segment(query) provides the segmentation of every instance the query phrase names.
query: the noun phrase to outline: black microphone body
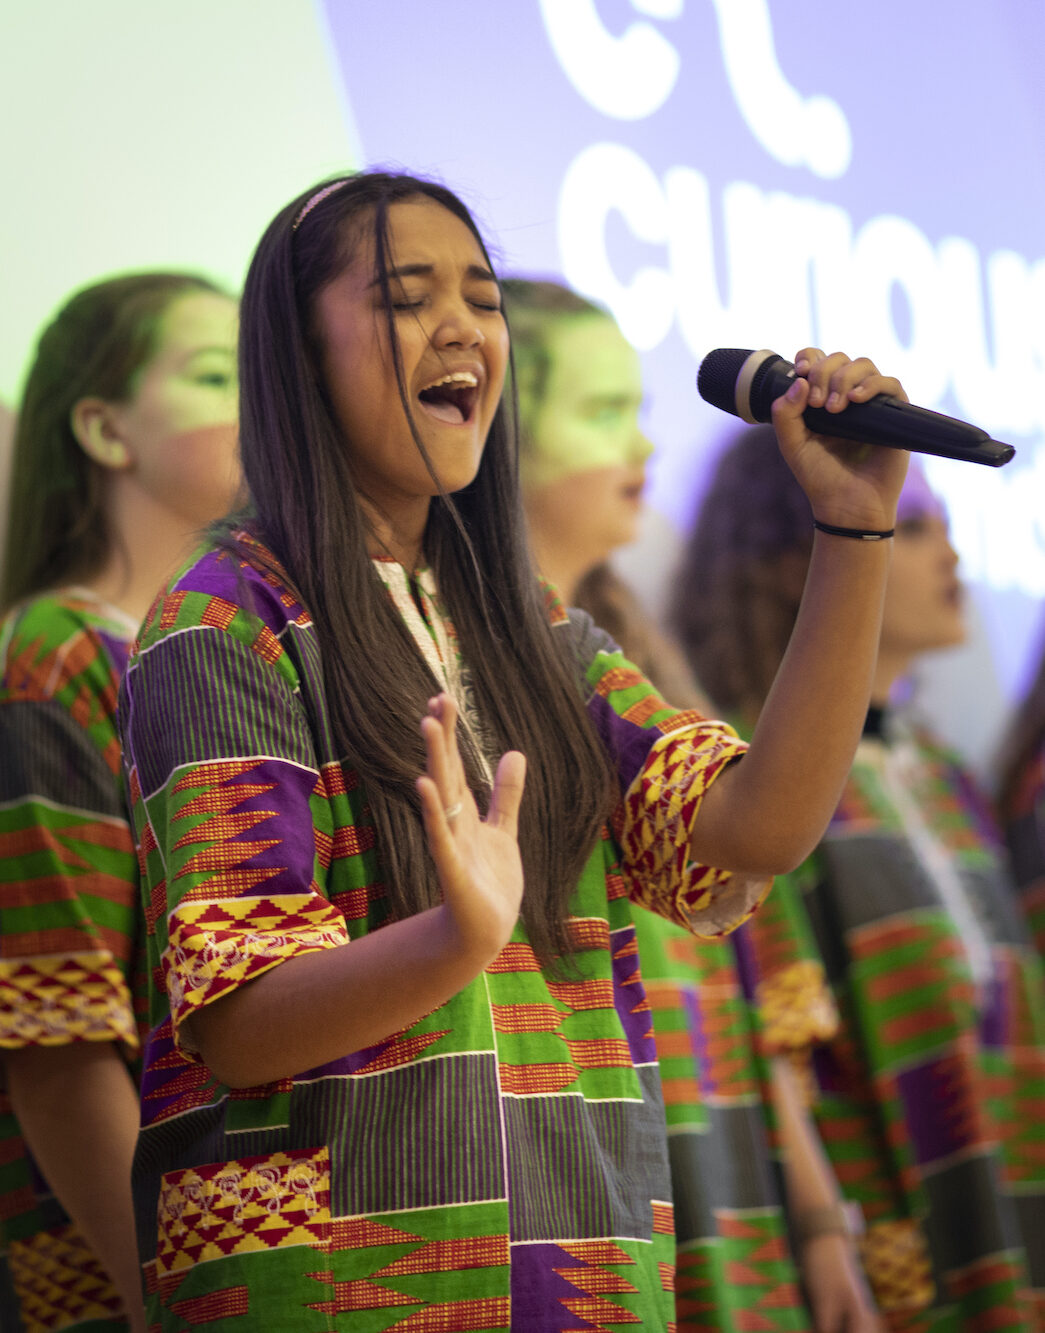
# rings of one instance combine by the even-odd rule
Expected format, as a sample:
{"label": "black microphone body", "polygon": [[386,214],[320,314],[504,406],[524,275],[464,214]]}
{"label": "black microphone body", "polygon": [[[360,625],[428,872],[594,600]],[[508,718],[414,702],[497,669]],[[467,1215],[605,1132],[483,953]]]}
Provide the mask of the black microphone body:
{"label": "black microphone body", "polygon": [[[905,402],[884,393],[863,403],[850,402],[840,414],[816,407],[806,407],[802,417],[811,430],[821,434],[997,467],[1006,463],[1015,455],[1014,447],[994,440],[980,429],[956,419]],[[699,393],[708,403],[752,423],[771,421],[772,403],[788,390],[795,377],[795,366],[770,350],[729,349],[721,348],[709,352],[700,365],[697,382]]]}

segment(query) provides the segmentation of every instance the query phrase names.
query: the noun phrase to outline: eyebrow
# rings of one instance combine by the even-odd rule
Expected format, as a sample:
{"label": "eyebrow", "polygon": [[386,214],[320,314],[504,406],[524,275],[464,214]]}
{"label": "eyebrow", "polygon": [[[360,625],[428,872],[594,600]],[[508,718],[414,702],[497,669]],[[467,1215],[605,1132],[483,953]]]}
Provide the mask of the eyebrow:
{"label": "eyebrow", "polygon": [[[395,267],[387,270],[387,277],[389,281],[398,280],[414,276],[431,276],[435,268],[435,264],[420,262]],[[471,264],[465,271],[465,278],[496,284],[497,280],[494,273],[481,265]],[[382,277],[378,275],[370,282],[369,287],[379,286]]]}

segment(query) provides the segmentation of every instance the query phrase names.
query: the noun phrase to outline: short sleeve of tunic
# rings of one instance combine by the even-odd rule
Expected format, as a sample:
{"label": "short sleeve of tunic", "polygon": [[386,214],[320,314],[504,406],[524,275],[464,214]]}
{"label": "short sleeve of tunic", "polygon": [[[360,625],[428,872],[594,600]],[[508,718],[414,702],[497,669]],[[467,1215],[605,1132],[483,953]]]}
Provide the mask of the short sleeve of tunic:
{"label": "short sleeve of tunic", "polygon": [[295,955],[346,944],[348,940],[343,914],[330,904],[323,886],[331,849],[323,827],[320,772],[300,683],[300,656],[286,650],[291,635],[308,627],[308,617],[274,581],[226,554],[211,552],[195,563],[152,608],[125,678],[120,709],[129,792],[146,887],[146,945],[152,975],[150,1025],[155,1028],[170,1015],[176,1042],[184,1020],[197,1010]]}
{"label": "short sleeve of tunic", "polygon": [[589,714],[617,769],[622,797],[614,818],[614,830],[622,849],[622,869],[632,899],[703,938],[725,935],[747,919],[767,894],[771,880],[736,875],[694,862],[689,857],[689,844],[704,795],[713,781],[748,748],[730,725],[692,712],[673,709],[603,631],[581,610],[558,613],[559,622],[569,625],[586,688]]}
{"label": "short sleeve of tunic", "polygon": [[126,660],[130,627],[109,617],[93,598],[68,595],[38,598],[10,615],[3,627],[0,691],[0,1049],[60,1045],[76,1041],[123,1041],[131,1050],[138,1045],[131,982],[137,918],[138,875],[129,823],[125,812],[115,716],[119,674]]}

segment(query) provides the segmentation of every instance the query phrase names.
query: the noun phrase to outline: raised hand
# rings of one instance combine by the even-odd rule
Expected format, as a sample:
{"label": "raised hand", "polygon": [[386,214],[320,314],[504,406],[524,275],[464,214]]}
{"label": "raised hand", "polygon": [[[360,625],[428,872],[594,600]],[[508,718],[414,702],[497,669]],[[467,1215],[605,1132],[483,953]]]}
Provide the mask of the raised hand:
{"label": "raised hand", "polygon": [[523,888],[523,872],[517,837],[518,812],[525,780],[525,757],[515,750],[505,753],[498,764],[488,814],[482,819],[466,782],[456,738],[457,705],[445,692],[429,702],[429,713],[420,723],[427,750],[426,774],[416,779],[428,844],[433,857],[448,914],[463,953],[482,959],[482,967],[505,945],[518,918]]}
{"label": "raised hand", "polygon": [[906,474],[908,455],[901,450],[861,444],[811,432],[801,416],[806,406],[821,407],[830,412],[843,412],[850,402],[865,402],[883,392],[907,401],[907,395],[897,379],[881,375],[868,358],[851,360],[842,353],[825,354],[818,348],[804,348],[795,357],[797,376],[790,390],[773,404],[773,421],[782,452],[809,499],[816,519],[838,526],[882,531],[894,526],[896,502]]}

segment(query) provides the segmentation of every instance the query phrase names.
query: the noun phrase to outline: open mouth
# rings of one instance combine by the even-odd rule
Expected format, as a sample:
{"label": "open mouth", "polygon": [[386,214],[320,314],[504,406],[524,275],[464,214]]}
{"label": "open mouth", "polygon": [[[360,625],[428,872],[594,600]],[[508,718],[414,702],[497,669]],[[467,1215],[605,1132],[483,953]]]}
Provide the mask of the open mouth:
{"label": "open mouth", "polygon": [[471,371],[456,371],[447,374],[419,392],[419,399],[427,414],[442,422],[452,424],[464,424],[471,420],[479,396],[479,386],[477,376]]}

